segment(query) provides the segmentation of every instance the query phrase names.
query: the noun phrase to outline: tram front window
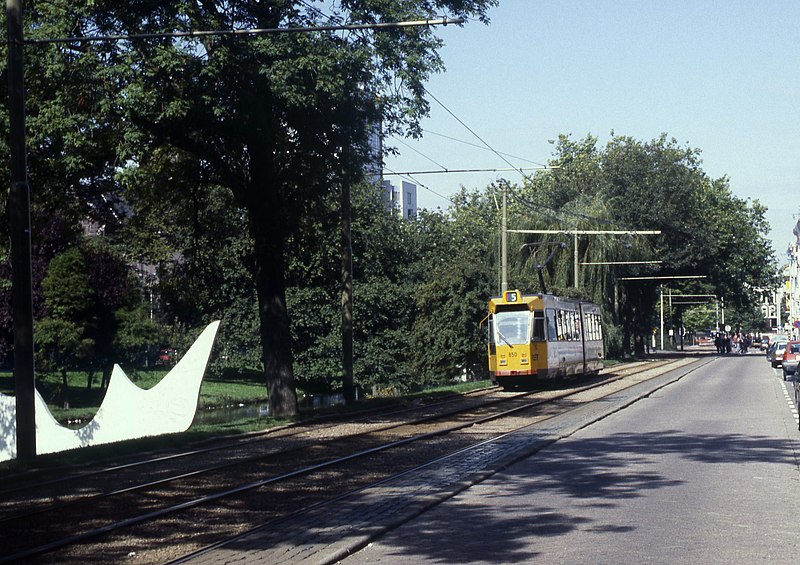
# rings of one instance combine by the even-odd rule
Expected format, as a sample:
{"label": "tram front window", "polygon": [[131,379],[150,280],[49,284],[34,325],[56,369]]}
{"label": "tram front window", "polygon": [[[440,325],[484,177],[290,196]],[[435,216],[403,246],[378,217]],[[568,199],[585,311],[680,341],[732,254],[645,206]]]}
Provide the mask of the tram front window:
{"label": "tram front window", "polygon": [[495,314],[495,320],[496,342],[499,344],[516,345],[525,344],[530,341],[530,313],[526,311],[512,311],[510,312],[499,312]]}

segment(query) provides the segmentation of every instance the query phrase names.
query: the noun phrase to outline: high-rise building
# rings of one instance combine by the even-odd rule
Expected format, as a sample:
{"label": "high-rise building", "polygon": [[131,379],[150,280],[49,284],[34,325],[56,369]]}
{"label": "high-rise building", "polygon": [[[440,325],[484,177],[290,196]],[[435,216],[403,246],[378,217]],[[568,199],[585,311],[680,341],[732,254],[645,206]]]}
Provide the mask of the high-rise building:
{"label": "high-rise building", "polygon": [[365,167],[365,171],[366,179],[376,185],[380,184],[382,180],[383,160],[383,141],[381,123],[372,126],[368,135],[368,158]]}
{"label": "high-rise building", "polygon": [[389,208],[406,220],[416,217],[417,213],[417,188],[415,184],[403,180],[399,187],[394,185],[389,180],[383,180],[381,184],[384,200]]}

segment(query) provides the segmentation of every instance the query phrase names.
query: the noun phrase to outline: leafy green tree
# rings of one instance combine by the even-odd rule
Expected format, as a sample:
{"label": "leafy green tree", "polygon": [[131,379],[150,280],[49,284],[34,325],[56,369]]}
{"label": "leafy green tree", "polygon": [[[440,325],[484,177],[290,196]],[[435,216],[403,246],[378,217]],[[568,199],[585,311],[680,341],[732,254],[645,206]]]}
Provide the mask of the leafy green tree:
{"label": "leafy green tree", "polygon": [[114,362],[121,365],[125,364],[135,367],[140,367],[146,364],[150,353],[157,347],[164,342],[164,330],[162,326],[150,318],[148,313],[142,305],[133,305],[118,309],[115,313],[117,328],[111,344]]}
{"label": "leafy green tree", "polygon": [[[646,340],[657,323],[658,282],[642,280],[622,282],[621,278],[648,275],[668,276],[690,274],[705,277],[691,282],[668,282],[675,292],[715,294],[734,304],[751,307],[754,294],[751,289],[770,286],[775,268],[774,255],[769,245],[763,205],[733,197],[726,178],[710,179],[701,168],[700,150],[683,146],[663,135],[649,142],[642,142],[629,137],[614,136],[603,149],[597,148],[597,139],[591,136],[576,141],[567,136],[559,136],[551,164],[558,166],[557,170],[535,176],[520,192],[521,200],[527,204],[527,209],[518,205],[514,210],[516,221],[523,223],[522,213],[529,215],[529,225],[550,229],[661,230],[661,236],[636,238],[595,238],[579,240],[578,262],[662,260],[661,266],[593,266],[581,269],[579,285],[585,289],[585,294],[604,306],[607,318],[621,325],[621,353],[630,352],[632,338],[636,353],[642,353]],[[575,284],[571,273],[574,251],[559,253],[547,269],[555,288]]]}
{"label": "leafy green tree", "polygon": [[82,245],[69,248],[52,259],[42,284],[46,315],[35,327],[37,341],[39,345],[39,361],[42,366],[61,371],[65,377],[67,369],[87,368],[89,372],[87,387],[91,387],[95,368],[103,372],[102,386],[107,386],[114,362],[134,361],[144,353],[158,345],[162,338],[160,328],[147,317],[137,285],[124,261],[99,241],[86,241]]}
{"label": "leafy green tree", "polygon": [[48,316],[35,326],[35,338],[38,345],[37,354],[37,363],[46,370],[59,371],[62,375],[62,402],[67,403],[68,393],[67,371],[87,366],[94,352],[94,342],[89,336],[90,326],[94,324],[92,317],[92,311],[96,298],[95,292],[89,281],[87,262],[79,247],[73,247],[53,258],[42,283]]}
{"label": "leafy green tree", "polygon": [[704,305],[695,307],[687,308],[682,314],[683,325],[688,332],[696,331],[700,331],[708,329],[716,330],[716,314],[713,305]]}
{"label": "leafy green tree", "polygon": [[419,234],[416,242],[421,256],[416,268],[419,281],[416,291],[416,315],[413,326],[414,371],[424,383],[441,383],[465,375],[472,378],[486,374],[486,348],[479,332],[479,322],[484,317],[489,296],[495,291],[494,267],[497,258],[494,235],[498,224],[493,202],[484,195],[473,193],[469,194],[462,189],[461,193],[453,198],[454,203],[446,213],[422,213],[416,225]]}
{"label": "leafy green tree", "polygon": [[[58,212],[46,213],[37,207],[32,214],[32,295],[34,316],[39,321],[45,314],[45,304],[42,287],[42,282],[47,273],[50,261],[58,254],[68,248],[77,244],[79,238],[77,226]],[[13,324],[11,302],[11,272],[10,263],[7,256],[0,264],[0,280],[4,281],[0,289],[0,360],[9,356],[13,348]]]}
{"label": "leafy green tree", "polygon": [[353,252],[354,302],[354,370],[356,383],[364,387],[381,386],[404,390],[412,390],[418,381],[410,364],[414,353],[410,335],[416,312],[415,293],[418,281],[413,270],[415,258],[414,222],[407,222],[385,210],[373,191],[372,198],[367,197],[354,216]]}
{"label": "leafy green tree", "polygon": [[[84,51],[91,53],[88,65],[101,62],[96,82],[113,85],[118,96],[103,99],[122,114],[125,140],[123,163],[136,168],[147,162],[146,154],[158,147],[176,147],[193,155],[203,166],[207,179],[230,189],[247,214],[247,230],[254,243],[254,272],[257,295],[263,361],[273,415],[290,415],[296,412],[285,276],[290,239],[307,204],[335,190],[339,179],[358,176],[363,167],[371,125],[383,119],[385,132],[408,131],[418,133],[418,121],[428,110],[422,82],[443,66],[436,52],[442,44],[430,28],[352,33],[323,32],[242,37],[206,36],[201,38],[145,39],[96,44],[73,55],[80,60]],[[419,18],[442,13],[483,19],[495,0],[386,1],[354,0],[326,4],[327,15],[311,2],[285,0],[278,2],[141,2],[121,4],[107,0],[86,1],[79,6],[59,0],[36,12],[37,27],[72,35],[179,32],[218,29],[297,27],[340,22],[377,22]]]}
{"label": "leafy green tree", "polygon": [[45,371],[61,372],[62,381],[58,399],[64,408],[69,408],[69,394],[68,371],[83,368],[90,358],[93,348],[92,340],[86,338],[84,329],[80,324],[69,320],[57,318],[45,318],[35,325],[35,336],[38,348],[36,353],[38,366]]}

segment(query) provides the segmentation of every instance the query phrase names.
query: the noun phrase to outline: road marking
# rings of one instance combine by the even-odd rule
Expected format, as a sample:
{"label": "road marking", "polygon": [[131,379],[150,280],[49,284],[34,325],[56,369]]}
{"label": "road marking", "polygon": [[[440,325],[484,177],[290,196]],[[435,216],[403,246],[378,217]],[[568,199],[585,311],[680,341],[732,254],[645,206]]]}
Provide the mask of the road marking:
{"label": "road marking", "polygon": [[[796,424],[800,427],[800,415],[798,412],[798,408],[795,404],[793,396],[793,388],[794,384],[793,381],[782,381],[782,387],[785,398],[792,414]],[[792,392],[789,391],[790,382],[792,387]],[[782,377],[782,371],[780,376]]]}

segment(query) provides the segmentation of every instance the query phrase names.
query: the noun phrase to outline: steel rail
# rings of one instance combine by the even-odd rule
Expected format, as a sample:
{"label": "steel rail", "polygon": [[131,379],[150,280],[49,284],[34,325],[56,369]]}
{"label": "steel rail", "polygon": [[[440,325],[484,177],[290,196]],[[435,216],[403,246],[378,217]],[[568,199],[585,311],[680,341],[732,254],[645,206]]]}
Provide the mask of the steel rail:
{"label": "steel rail", "polygon": [[[580,408],[582,404],[564,411],[544,417],[533,424],[527,423],[493,437],[486,439],[456,450],[411,468],[384,478],[367,485],[363,485],[346,493],[313,504],[286,515],[261,524],[223,540],[214,543],[167,562],[166,565],[176,565],[187,562],[255,533],[291,520],[303,514],[323,506],[333,504],[354,494],[420,471],[454,457],[480,448],[503,439],[533,425],[542,423]],[[682,377],[714,361],[710,360],[700,366],[690,367]],[[541,403],[560,400],[570,395],[566,394]],[[600,400],[620,391],[615,391],[592,401]],[[594,385],[598,387],[613,381]],[[463,426],[476,425],[476,421]],[[520,407],[510,412],[525,409]],[[593,387],[584,387],[584,391]]]}

